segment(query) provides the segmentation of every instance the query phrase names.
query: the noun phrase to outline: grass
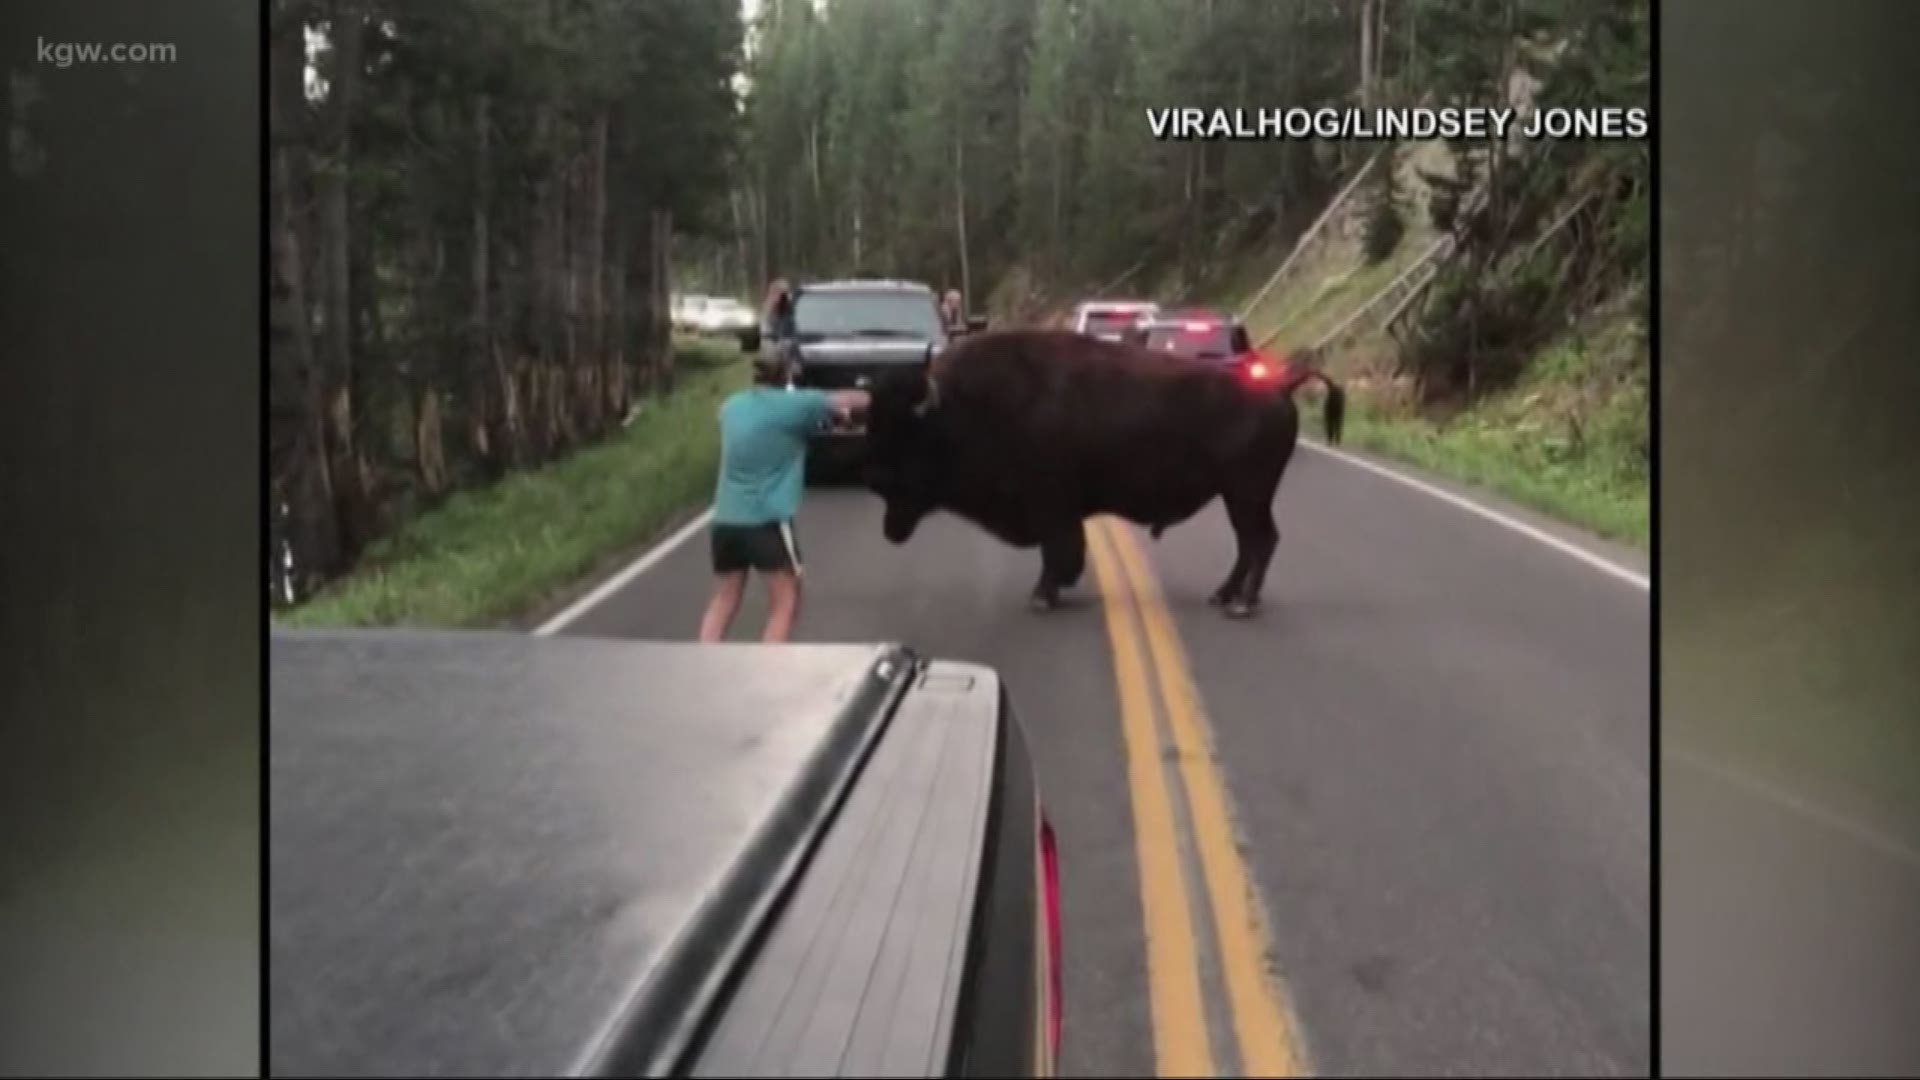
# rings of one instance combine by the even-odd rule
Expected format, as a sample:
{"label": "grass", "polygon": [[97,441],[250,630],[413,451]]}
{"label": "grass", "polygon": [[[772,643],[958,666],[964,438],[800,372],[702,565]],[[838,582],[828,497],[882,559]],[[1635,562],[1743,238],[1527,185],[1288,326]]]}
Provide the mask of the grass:
{"label": "grass", "polygon": [[296,627],[428,626],[461,627],[496,625],[554,598],[617,556],[656,537],[710,496],[719,454],[714,414],[725,395],[746,382],[745,355],[724,345],[678,345],[681,374],[676,389],[663,401],[645,403],[630,426],[605,441],[538,470],[515,474],[490,487],[460,493],[408,522],[394,535],[371,546],[358,568],[303,604],[275,616],[277,625]]}
{"label": "grass", "polygon": [[1409,420],[1381,420],[1355,416],[1348,424],[1348,443],[1487,489],[1531,508],[1611,539],[1647,548],[1650,524],[1645,483],[1622,482],[1614,470],[1598,466],[1589,458],[1555,461],[1512,431],[1490,426],[1440,430],[1428,422]]}
{"label": "grass", "polygon": [[1510,500],[1609,539],[1648,550],[1651,526],[1649,463],[1644,454],[1650,409],[1644,387],[1618,375],[1626,365],[1621,352],[1635,348],[1625,328],[1616,322],[1588,340],[1563,339],[1534,358],[1520,384],[1445,420],[1391,412],[1356,400],[1346,433],[1350,444],[1492,491]]}

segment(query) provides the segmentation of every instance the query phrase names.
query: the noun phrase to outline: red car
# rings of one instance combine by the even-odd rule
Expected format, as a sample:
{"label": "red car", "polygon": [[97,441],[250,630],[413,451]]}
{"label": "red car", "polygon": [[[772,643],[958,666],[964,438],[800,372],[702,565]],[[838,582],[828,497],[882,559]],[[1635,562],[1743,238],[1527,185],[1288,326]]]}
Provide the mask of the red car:
{"label": "red car", "polygon": [[1281,385],[1290,368],[1288,361],[1255,348],[1243,323],[1233,315],[1201,310],[1189,310],[1161,314],[1146,324],[1144,331],[1144,347],[1169,352],[1198,361],[1216,363],[1234,370],[1248,385],[1261,388]]}

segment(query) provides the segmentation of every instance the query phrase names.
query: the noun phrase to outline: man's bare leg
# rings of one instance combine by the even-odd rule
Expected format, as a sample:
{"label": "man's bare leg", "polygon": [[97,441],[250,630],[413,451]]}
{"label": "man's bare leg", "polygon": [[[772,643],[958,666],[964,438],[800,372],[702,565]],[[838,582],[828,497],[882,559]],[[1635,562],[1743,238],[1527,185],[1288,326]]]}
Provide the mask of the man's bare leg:
{"label": "man's bare leg", "polygon": [[739,608],[747,577],[746,570],[716,574],[714,591],[701,621],[699,640],[704,643],[714,643],[723,640]]}
{"label": "man's bare leg", "polygon": [[796,618],[800,599],[800,585],[798,577],[791,570],[767,572],[764,576],[768,584],[769,596],[769,614],[762,640],[766,642],[788,642]]}

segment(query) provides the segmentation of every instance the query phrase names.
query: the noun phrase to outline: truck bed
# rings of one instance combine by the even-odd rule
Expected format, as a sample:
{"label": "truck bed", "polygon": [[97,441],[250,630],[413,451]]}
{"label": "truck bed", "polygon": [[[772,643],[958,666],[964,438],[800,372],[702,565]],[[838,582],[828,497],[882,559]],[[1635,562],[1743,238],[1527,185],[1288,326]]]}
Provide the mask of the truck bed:
{"label": "truck bed", "polygon": [[733,995],[692,1070],[694,1076],[943,1076],[960,995],[985,846],[997,740],[997,682],[990,672],[960,665],[933,664],[906,699],[807,871]]}
{"label": "truck bed", "polygon": [[601,1075],[938,1074],[945,1070],[966,985],[999,754],[1005,753],[997,680],[984,668],[923,662],[892,645],[712,646],[400,631],[276,634],[271,670],[269,914],[269,1071],[274,1075]]}

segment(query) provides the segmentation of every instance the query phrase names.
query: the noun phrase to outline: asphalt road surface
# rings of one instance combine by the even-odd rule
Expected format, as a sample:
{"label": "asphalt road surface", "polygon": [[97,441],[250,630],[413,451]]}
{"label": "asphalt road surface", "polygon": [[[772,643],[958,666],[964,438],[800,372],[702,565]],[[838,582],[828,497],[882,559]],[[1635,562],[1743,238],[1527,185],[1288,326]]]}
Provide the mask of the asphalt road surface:
{"label": "asphalt road surface", "polygon": [[[1025,606],[1039,554],[1007,548],[955,517],[934,517],[903,547],[882,539],[879,501],[858,489],[814,489],[798,523],[808,588],[796,636],[806,640],[891,640],[1001,669],[1032,740],[1044,794],[1062,845],[1067,1012],[1061,1068],[1069,1075],[1647,1075],[1651,1067],[1650,607],[1644,579],[1626,556],[1537,524],[1530,534],[1340,457],[1303,447],[1276,503],[1282,538],[1260,615],[1233,623],[1203,602],[1232,562],[1232,536],[1218,504],[1155,542],[1129,525],[1094,522],[1088,575],[1062,610],[1036,615]],[[704,532],[698,529],[543,630],[618,637],[693,638],[710,583]],[[754,589],[734,636],[757,635],[765,604]]]}

